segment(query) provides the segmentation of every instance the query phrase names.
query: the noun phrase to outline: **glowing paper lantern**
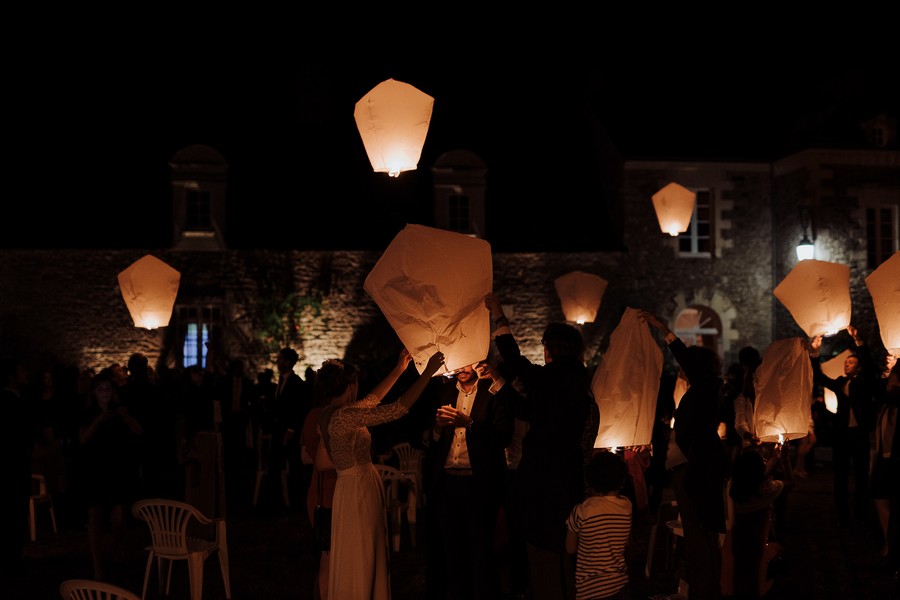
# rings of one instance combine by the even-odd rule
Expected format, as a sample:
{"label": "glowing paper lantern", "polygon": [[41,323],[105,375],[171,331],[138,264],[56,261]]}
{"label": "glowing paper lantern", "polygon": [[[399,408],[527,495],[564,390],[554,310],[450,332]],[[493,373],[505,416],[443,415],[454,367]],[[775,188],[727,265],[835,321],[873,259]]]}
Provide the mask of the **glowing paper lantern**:
{"label": "glowing paper lantern", "polygon": [[866,284],[873,301],[874,308],[883,344],[890,354],[900,357],[900,251],[897,251],[866,278]]}
{"label": "glowing paper lantern", "polygon": [[810,259],[799,262],[774,290],[774,295],[790,312],[801,329],[810,337],[821,335],[832,335],[845,328],[850,324],[851,312],[851,303],[849,285],[850,270],[848,266],[840,264]]}
{"label": "glowing paper lantern", "polygon": [[[852,352],[850,350],[846,350],[841,353],[821,364],[822,372],[830,378],[834,379],[845,374],[844,371],[844,364],[847,357],[851,356]],[[823,393],[826,409],[835,415],[837,411],[837,398],[834,392],[828,388],[824,388]]]}
{"label": "glowing paper lantern", "polygon": [[436,374],[445,374],[487,358],[490,344],[490,313],[484,305],[484,296],[492,291],[492,257],[490,247],[486,241],[462,234],[409,223],[393,240],[367,277],[363,287],[376,303],[412,357],[420,374],[433,353],[438,350],[444,353],[446,365]]}
{"label": "glowing paper lantern", "polygon": [[562,307],[566,320],[582,324],[591,322],[595,320],[599,307],[608,284],[606,280],[596,275],[579,271],[573,271],[556,279],[554,283],[558,295],[561,301]]}
{"label": "glowing paper lantern", "polygon": [[663,360],[659,346],[646,324],[640,321],[638,309],[627,308],[615,330],[611,333],[609,348],[594,374],[591,385],[593,394],[599,408],[600,424],[594,446],[598,448],[612,448],[650,444],[654,422]]}
{"label": "glowing paper lantern", "polygon": [[180,272],[153,256],[148,254],[135,262],[118,274],[118,284],[135,326],[150,329],[168,326],[180,283]]}
{"label": "glowing paper lantern", "polygon": [[371,164],[375,172],[385,172],[396,178],[400,172],[416,169],[429,127],[433,104],[433,98],[410,85],[393,79],[389,79],[380,83],[359,100],[355,106],[354,117]]}
{"label": "glowing paper lantern", "polygon": [[754,374],[754,387],[756,395],[753,415],[756,434],[762,442],[775,442],[779,440],[779,435],[783,435],[785,440],[800,438],[807,435],[811,413],[813,382],[813,373],[807,348],[802,338],[789,338],[773,342],[764,353],[762,362]]}
{"label": "glowing paper lantern", "polygon": [[672,182],[662,188],[651,197],[661,230],[669,235],[674,236],[687,231],[694,209],[696,194],[676,183]]}

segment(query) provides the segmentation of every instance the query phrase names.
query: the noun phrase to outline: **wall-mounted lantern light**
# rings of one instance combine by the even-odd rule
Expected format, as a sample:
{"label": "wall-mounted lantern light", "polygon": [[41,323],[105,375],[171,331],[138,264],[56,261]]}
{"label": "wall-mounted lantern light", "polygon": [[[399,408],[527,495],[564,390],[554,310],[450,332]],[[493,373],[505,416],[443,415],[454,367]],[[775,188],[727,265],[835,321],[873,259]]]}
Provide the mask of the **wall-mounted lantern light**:
{"label": "wall-mounted lantern light", "polygon": [[652,199],[661,230],[673,237],[688,230],[693,212],[696,198],[696,194],[676,183],[672,182],[665,186],[653,195]]}
{"label": "wall-mounted lantern light", "polygon": [[813,241],[809,239],[807,232],[809,221],[809,215],[808,208],[804,207],[801,207],[800,212],[801,223],[803,230],[803,234],[802,238],[796,247],[796,254],[799,261],[814,259],[815,253],[815,246]]}
{"label": "wall-mounted lantern light", "polygon": [[375,172],[385,172],[396,178],[400,172],[416,169],[426,137],[430,122],[434,99],[409,84],[391,79],[379,83],[355,104],[354,117],[371,164]]}

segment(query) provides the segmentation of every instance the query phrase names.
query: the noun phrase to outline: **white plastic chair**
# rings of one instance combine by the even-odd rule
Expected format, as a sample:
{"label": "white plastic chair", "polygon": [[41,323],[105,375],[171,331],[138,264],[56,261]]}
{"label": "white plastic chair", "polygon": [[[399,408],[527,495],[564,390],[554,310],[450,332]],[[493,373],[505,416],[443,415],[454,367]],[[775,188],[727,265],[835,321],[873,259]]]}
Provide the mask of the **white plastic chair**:
{"label": "white plastic chair", "polygon": [[29,499],[29,530],[30,538],[32,542],[36,541],[36,506],[40,504],[48,505],[52,528],[54,533],[58,532],[57,525],[52,497],[48,490],[44,475],[32,473],[31,477],[32,481],[32,492]]}
{"label": "white plastic chair", "polygon": [[[224,585],[225,597],[230,600],[231,594],[225,520],[221,518],[210,519],[189,503],[166,499],[147,499],[136,502],[132,508],[133,515],[147,523],[151,536],[151,545],[146,548],[149,553],[146,567],[141,599],[146,598],[149,577],[154,558],[156,558],[159,581],[159,590],[163,591],[163,565],[167,567],[165,594],[169,596],[173,561],[184,560],[188,565],[191,600],[202,600],[203,570],[207,557],[217,552]],[[188,530],[192,523],[194,527],[215,524],[215,536],[213,540],[192,536]]]}
{"label": "white plastic chair", "polygon": [[140,600],[140,597],[135,593],[131,591],[112,584],[99,581],[84,579],[71,579],[63,581],[60,585],[59,592],[62,600]]}
{"label": "white plastic chair", "polygon": [[[410,486],[412,479],[404,475],[396,468],[388,465],[374,464],[374,466],[381,476],[385,488],[386,504],[386,510],[388,514],[392,539],[392,547],[395,552],[399,552],[401,547],[401,533],[404,510],[408,508],[408,502],[402,499],[400,492],[400,485]],[[415,526],[414,521],[410,526],[410,534],[413,548],[415,544]]]}
{"label": "white plastic chair", "polygon": [[415,530],[418,506],[420,498],[423,506],[425,502],[422,483],[422,467],[424,452],[420,449],[413,447],[407,441],[393,445],[392,450],[398,459],[399,471],[412,481],[408,490],[408,508],[407,512],[408,520],[413,531]]}

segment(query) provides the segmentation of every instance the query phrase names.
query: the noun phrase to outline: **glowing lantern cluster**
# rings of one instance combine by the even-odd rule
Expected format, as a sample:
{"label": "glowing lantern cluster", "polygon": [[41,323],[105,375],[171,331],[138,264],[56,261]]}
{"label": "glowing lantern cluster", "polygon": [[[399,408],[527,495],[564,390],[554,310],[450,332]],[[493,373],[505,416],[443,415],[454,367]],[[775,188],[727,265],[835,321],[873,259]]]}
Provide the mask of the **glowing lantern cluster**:
{"label": "glowing lantern cluster", "polygon": [[124,300],[136,327],[151,329],[168,326],[180,284],[180,273],[166,263],[149,254],[134,262],[118,274],[118,284]]}
{"label": "glowing lantern cluster", "polygon": [[396,178],[402,171],[416,170],[427,134],[431,118],[434,99],[411,85],[391,79],[379,83],[355,104],[354,117],[371,164],[375,172],[385,172]]}
{"label": "glowing lantern cluster", "polygon": [[661,231],[673,237],[688,230],[693,213],[696,197],[695,193],[676,183],[672,182],[662,188],[652,196],[652,200]]}
{"label": "glowing lantern cluster", "polygon": [[566,320],[581,324],[593,322],[596,318],[602,299],[608,284],[606,280],[596,275],[580,271],[573,271],[556,279],[554,283]]}

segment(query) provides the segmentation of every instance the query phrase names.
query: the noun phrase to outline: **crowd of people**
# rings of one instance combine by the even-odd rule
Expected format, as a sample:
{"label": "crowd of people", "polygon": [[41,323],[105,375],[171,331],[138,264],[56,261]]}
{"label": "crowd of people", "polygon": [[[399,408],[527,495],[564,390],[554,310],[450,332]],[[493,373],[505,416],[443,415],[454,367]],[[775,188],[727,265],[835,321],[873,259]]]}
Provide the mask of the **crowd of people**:
{"label": "crowd of people", "polygon": [[[299,377],[297,351],[284,347],[277,356],[278,373],[262,372],[252,381],[238,359],[219,372],[194,365],[178,375],[155,373],[144,354],[134,353],[127,363],[99,370],[42,371],[33,382],[20,361],[2,360],[3,400],[15,424],[4,438],[5,479],[10,482],[0,537],[4,545],[3,567],[13,569],[22,558],[31,472],[44,474],[64,518],[85,523],[95,579],[108,581],[122,557],[123,530],[131,503],[146,496],[186,499],[210,516],[226,516],[226,500],[248,492],[239,488],[246,472],[256,472],[261,435],[271,440],[268,469],[289,476],[285,498],[297,499],[313,528],[317,504],[331,509],[330,545],[317,549],[319,569],[311,595],[315,598],[391,598],[390,561],[384,485],[374,465],[380,427],[400,424],[403,438],[422,450],[427,545],[426,594],[428,598],[630,599],[627,558],[636,515],[650,516],[658,509],[661,488],[671,484],[684,532],[684,574],[690,598],[760,598],[768,587],[760,573],[791,488],[815,442],[817,423],[811,411],[808,437],[789,444],[761,441],[754,429],[755,375],[763,356],[752,346],[741,349],[738,362],[725,370],[716,351],[686,344],[656,315],[641,310],[641,319],[660,334],[678,369],[680,383],[661,380],[653,444],[620,452],[593,447],[601,419],[579,329],[567,323],[549,323],[543,332],[541,365],[522,354],[499,298],[489,293],[483,301],[494,325],[488,356],[445,377],[435,377],[445,358],[436,351],[413,377],[410,353],[404,349],[385,377],[371,386],[361,380],[359,367],[337,357]],[[875,518],[883,535],[883,554],[896,570],[898,520],[900,369],[889,354],[880,369],[855,328],[847,328],[852,347],[841,377],[829,378],[820,368],[821,336],[805,341],[817,391],[830,388],[838,399],[828,435],[833,449],[835,513],[840,526]],[[209,464],[211,434],[222,442],[225,482],[216,479],[217,466]],[[502,578],[497,546],[501,538],[508,552],[508,575]]]}

